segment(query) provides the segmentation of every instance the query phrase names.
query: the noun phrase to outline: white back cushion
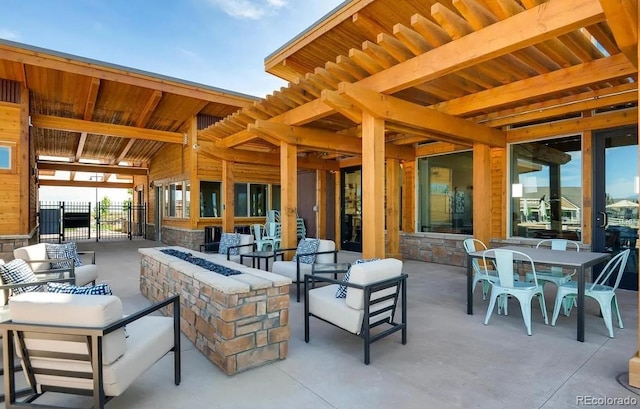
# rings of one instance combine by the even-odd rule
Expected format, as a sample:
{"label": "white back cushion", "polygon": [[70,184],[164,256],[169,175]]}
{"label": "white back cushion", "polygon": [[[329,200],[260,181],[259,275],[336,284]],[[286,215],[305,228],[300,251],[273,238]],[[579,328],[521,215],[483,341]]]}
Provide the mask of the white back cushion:
{"label": "white back cushion", "polygon": [[[46,247],[45,243],[40,243],[32,245],[23,247],[14,250],[14,257],[25,260],[46,260],[48,259],[46,251]],[[51,268],[49,263],[28,263],[33,271],[37,271],[48,270]]]}
{"label": "white back cushion", "polygon": [[[254,240],[254,236],[250,234],[240,234],[240,240],[239,245],[242,245],[253,244]],[[241,247],[237,250],[239,250],[239,254],[245,254],[253,251],[253,249],[250,245],[245,247]],[[238,263],[239,261],[239,257],[237,257]]]}
{"label": "white back cushion", "polygon": [[[115,296],[97,295],[85,295],[52,293],[33,292],[17,295],[9,299],[10,318],[15,322],[21,323],[86,327],[102,327],[122,318],[123,314],[122,304],[119,298]],[[119,329],[105,336],[103,340],[103,361],[106,366],[123,355],[126,350],[126,338],[124,329]],[[34,342],[40,347],[48,350],[84,353],[86,349],[86,343],[73,342],[42,339]]]}
{"label": "white back cushion", "polygon": [[[401,275],[403,262],[393,258],[387,258],[360,264],[351,265],[349,282],[355,284],[364,285],[392,278]],[[356,288],[347,287],[347,294],[345,302],[350,307],[359,310],[364,308],[364,291]],[[396,287],[394,287],[377,292],[374,296],[374,299],[393,293]]]}
{"label": "white back cushion", "polygon": [[[335,251],[335,241],[320,239],[318,247],[317,252],[331,251]],[[334,252],[329,254],[321,254],[316,256],[315,263],[334,263]]]}

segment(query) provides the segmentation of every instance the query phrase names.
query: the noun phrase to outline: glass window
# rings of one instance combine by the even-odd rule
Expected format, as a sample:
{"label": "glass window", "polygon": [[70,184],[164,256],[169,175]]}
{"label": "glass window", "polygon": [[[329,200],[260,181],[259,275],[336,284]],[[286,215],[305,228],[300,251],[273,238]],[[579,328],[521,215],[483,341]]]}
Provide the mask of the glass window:
{"label": "glass window", "polygon": [[201,217],[220,217],[221,201],[222,199],[221,182],[200,181],[200,213]]}
{"label": "glass window", "polygon": [[268,186],[259,184],[250,184],[250,216],[254,217],[258,217],[265,216],[267,208],[267,198]]}
{"label": "glass window", "polygon": [[511,236],[538,238],[565,238],[573,240],[581,240],[582,171],[581,140],[580,135],[554,139],[511,145],[511,165],[510,169],[511,179],[510,190]]}
{"label": "glass window", "polygon": [[272,185],[271,209],[276,210],[281,210],[281,186],[279,185]]}
{"label": "glass window", "polygon": [[190,189],[189,183],[183,182],[175,182],[163,186],[163,215],[167,217],[184,218],[189,217],[190,212],[189,209],[189,192],[184,189]]}
{"label": "glass window", "polygon": [[190,215],[190,201],[191,203],[190,196],[190,184],[189,182],[185,182],[185,186],[184,205],[184,217],[189,219]]}
{"label": "glass window", "polygon": [[0,169],[4,170],[8,170],[12,169],[12,152],[11,147],[7,146],[0,146]]}
{"label": "glass window", "polygon": [[418,159],[418,225],[421,232],[432,232],[473,234],[473,203],[472,199],[473,187],[473,152],[463,152]]}
{"label": "glass window", "polygon": [[239,217],[248,217],[248,207],[247,184],[236,183],[234,193],[235,204],[234,209],[234,216]]}

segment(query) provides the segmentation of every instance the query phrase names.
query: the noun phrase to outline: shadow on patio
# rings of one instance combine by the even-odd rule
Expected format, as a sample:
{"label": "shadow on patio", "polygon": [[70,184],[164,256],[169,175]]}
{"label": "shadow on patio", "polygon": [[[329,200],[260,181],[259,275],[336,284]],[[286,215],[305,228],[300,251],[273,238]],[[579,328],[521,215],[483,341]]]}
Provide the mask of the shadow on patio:
{"label": "shadow on patio", "polygon": [[[311,319],[311,341],[305,345],[303,338],[303,303],[296,303],[293,286],[290,321],[291,337],[287,359],[229,377],[208,360],[183,336],[183,357],[182,384],[176,388],[172,381],[172,358],[167,356],[136,381],[125,393],[108,404],[110,409],[125,408],[359,408],[567,408],[584,406],[579,397],[640,398],[619,384],[616,378],[628,370],[628,360],[637,351],[638,293],[619,289],[619,300],[625,330],[615,329],[615,339],[609,339],[595,302],[587,299],[586,342],[577,343],[575,314],[568,318],[561,315],[556,327],[545,326],[537,303],[533,303],[532,336],[527,335],[516,300],[510,301],[510,316],[494,315],[488,326],[482,325],[488,302],[482,300],[480,290],[476,288],[473,317],[466,314],[466,270],[462,268],[407,260],[403,268],[408,274],[408,344],[402,346],[399,333],[372,344],[372,365],[364,366],[362,339],[315,319]],[[96,259],[100,269],[98,282],[107,282],[122,299],[127,313],[150,304],[138,291],[139,256],[136,248],[162,245],[151,241],[135,240],[125,242],[79,243],[80,249],[97,251]],[[89,407],[88,399],[59,396],[47,398],[50,403]],[[547,306],[553,305],[556,289],[547,285]],[[341,261],[352,261],[359,257],[358,253],[340,252]],[[621,381],[626,384],[626,375],[621,375]]]}

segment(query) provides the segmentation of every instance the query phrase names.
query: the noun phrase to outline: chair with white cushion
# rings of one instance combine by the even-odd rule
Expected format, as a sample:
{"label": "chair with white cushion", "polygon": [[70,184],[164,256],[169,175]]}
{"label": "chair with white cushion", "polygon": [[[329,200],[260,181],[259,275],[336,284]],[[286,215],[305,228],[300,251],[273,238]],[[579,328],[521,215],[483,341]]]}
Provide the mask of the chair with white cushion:
{"label": "chair with white cushion", "polygon": [[[58,267],[52,266],[52,260],[47,251],[47,243],[40,243],[32,245],[16,248],[13,252],[15,258],[24,260],[30,265],[34,272],[39,273],[43,272],[54,273],[62,268],[63,272],[67,268],[73,269],[73,275],[75,278],[75,284],[79,286],[83,286],[90,283],[95,284],[98,274],[94,251],[76,251],[77,256],[84,256],[90,259],[90,263],[84,263],[81,265],[76,261],[72,259],[69,263],[69,267]],[[67,257],[61,257],[53,263],[63,263],[64,260],[71,260]]]}
{"label": "chair with white cushion", "polygon": [[[504,307],[506,311],[506,296],[511,296],[519,300],[524,322],[527,330],[527,334],[531,336],[531,304],[533,297],[538,297],[543,316],[546,324],[548,324],[548,319],[542,286],[537,282],[537,276],[533,260],[529,256],[522,252],[504,249],[493,249],[487,250],[483,253],[483,262],[485,267],[490,264],[490,260],[495,260],[495,265],[497,269],[499,280],[491,282],[491,292],[489,305],[484,322],[487,326],[498,298],[505,301]],[[530,265],[533,282],[523,282],[514,280],[514,261],[521,261]],[[498,300],[498,306],[500,309],[500,303]]]}
{"label": "chair with white cushion", "polygon": [[[53,392],[93,396],[93,408],[103,408],[110,399],[121,394],[144,372],[169,352],[174,352],[174,384],[179,385],[181,379],[180,362],[179,296],[175,296],[133,314],[123,317],[122,303],[118,297],[106,295],[85,295],[31,292],[12,297],[9,302],[11,321],[0,323],[3,339],[3,361],[5,380],[6,407],[45,407],[38,404],[37,399],[47,392]],[[25,377],[32,390],[31,395],[22,403],[16,402],[16,371],[11,364],[17,356],[21,361]],[[165,307],[172,317],[148,315]]]}
{"label": "chair with white cushion", "polygon": [[[337,280],[328,276],[307,274],[304,281],[305,301],[305,342],[309,343],[310,335],[309,317],[313,316],[358,336],[364,339],[364,361],[367,366],[370,362],[370,344],[396,332],[401,330],[403,346],[407,341],[407,298],[406,285],[407,275],[402,272],[402,261],[391,258],[352,265],[346,280]],[[340,286],[346,286],[346,294],[344,298],[337,296],[345,292],[339,290]],[[388,327],[373,332],[372,329],[386,324]],[[399,300],[401,318],[397,319],[397,307]],[[329,285],[315,287],[316,283],[326,283]]]}
{"label": "chair with white cushion", "polygon": [[[311,274],[313,263],[337,263],[337,255],[338,251],[335,248],[335,242],[330,240],[305,238],[301,240],[296,248],[277,249],[276,254],[276,259],[272,266],[272,272],[278,274],[291,278],[296,284],[296,297],[298,303],[300,300],[300,286],[303,281],[306,274]],[[304,244],[314,240],[318,241],[317,249],[314,251],[309,251],[303,250]],[[293,251],[297,252],[291,261],[284,261],[284,253]],[[277,260],[277,256],[280,256],[281,260]]]}
{"label": "chair with white cushion", "polygon": [[[605,266],[594,282],[585,284],[585,296],[596,300],[599,304],[603,319],[610,338],[614,337],[613,331],[612,314],[615,313],[618,323],[619,328],[623,329],[623,326],[615,292],[619,285],[629,257],[630,248],[615,255]],[[560,307],[568,304],[564,302],[565,298],[571,299],[577,297],[577,281],[569,281],[559,286],[555,302],[551,325],[555,326],[560,311]],[[573,304],[572,300],[565,311],[565,315],[569,315],[570,308]],[[610,285],[612,279],[614,285]]]}

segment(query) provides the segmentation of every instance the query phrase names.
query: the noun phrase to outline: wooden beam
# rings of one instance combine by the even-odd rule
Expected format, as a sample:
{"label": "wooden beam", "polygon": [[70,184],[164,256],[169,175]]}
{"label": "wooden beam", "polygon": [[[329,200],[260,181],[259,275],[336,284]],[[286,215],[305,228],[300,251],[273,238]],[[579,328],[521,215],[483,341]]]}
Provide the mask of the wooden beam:
{"label": "wooden beam", "polygon": [[[214,146],[208,146],[200,141],[198,149],[198,153],[210,158],[217,160],[226,160],[231,162],[253,164],[257,164],[276,167],[280,166],[280,158],[278,154],[250,151],[238,149],[232,149],[218,148]],[[302,169],[307,169],[337,171],[341,168],[337,161],[320,159],[308,156],[306,157],[298,157],[298,167]]]}
{"label": "wooden beam", "polygon": [[327,218],[328,211],[327,192],[328,188],[327,179],[327,171],[316,171],[316,237],[326,239],[327,237]]}
{"label": "wooden beam", "polygon": [[446,153],[451,153],[470,149],[470,146],[464,145],[459,145],[451,143],[445,142],[434,142],[428,144],[420,145],[416,147],[416,157],[436,155]]}
{"label": "wooden beam", "polygon": [[480,142],[491,146],[500,147],[505,147],[505,134],[501,131],[490,128],[450,115],[441,113],[429,108],[351,84],[347,83],[341,83],[338,92],[364,111],[368,112],[375,116],[391,121],[398,122],[435,132],[442,135],[447,135],[442,140],[451,140],[451,138],[468,143]]}
{"label": "wooden beam", "polygon": [[233,163],[224,159],[222,162],[222,179],[223,199],[222,222],[222,228],[223,232],[234,232],[235,208],[235,187],[234,183],[235,179],[234,174]]}
{"label": "wooden beam", "polygon": [[348,100],[339,95],[337,91],[327,90],[323,90],[321,94],[321,101],[328,106],[329,106],[347,118],[358,124],[362,122],[362,111]]}
{"label": "wooden beam", "polygon": [[[263,132],[288,143],[308,148],[331,152],[340,152],[361,155],[363,151],[360,138],[341,135],[336,133],[315,128],[290,126],[269,121],[260,120],[256,120],[255,124],[250,124],[248,128]],[[409,147],[389,144],[387,156],[403,160],[411,160],[416,156],[413,148]]]}
{"label": "wooden beam", "polygon": [[402,231],[405,233],[411,233],[415,232],[416,226],[416,198],[417,192],[416,185],[416,160],[401,162],[402,172]]}
{"label": "wooden beam", "polygon": [[83,149],[84,151],[84,146],[86,142],[87,136],[87,132],[81,132],[81,135],[78,144],[77,149],[76,147],[75,161],[79,161],[82,155]]}
{"label": "wooden beam", "polygon": [[38,184],[42,186],[75,187],[103,188],[111,188],[130,189],[134,187],[133,182],[129,183],[125,182],[99,182],[85,181],[73,180],[75,181],[67,180],[39,179]]}
{"label": "wooden beam", "polygon": [[620,49],[633,65],[638,69],[638,16],[639,12],[638,7],[638,0],[599,0],[617,44]]}
{"label": "wooden beam", "polygon": [[92,119],[95,108],[95,104],[97,100],[98,93],[100,85],[100,79],[96,78],[91,78],[90,86],[87,98],[85,105],[84,114],[84,120],[90,121]]}
{"label": "wooden beam", "polygon": [[[189,214],[190,228],[194,230],[198,228],[198,222],[201,216],[200,213],[200,181],[198,173],[198,168],[199,168],[197,148],[198,144],[198,135],[197,116],[195,115],[189,119],[188,136],[189,173],[190,191]],[[186,195],[183,197],[186,199]]]}
{"label": "wooden beam", "polygon": [[559,121],[516,129],[507,131],[507,143],[513,143],[534,140],[546,137],[597,130],[637,124],[638,116],[638,107],[630,109],[600,114],[589,117]]}
{"label": "wooden beam", "polygon": [[139,167],[126,167],[110,165],[101,165],[78,163],[59,162],[39,161],[37,165],[39,170],[53,170],[77,172],[98,173],[110,173],[126,175],[147,175],[148,169]]}
{"label": "wooden beam", "polygon": [[491,231],[491,220],[492,210],[491,201],[486,199],[492,191],[491,176],[491,166],[490,147],[482,144],[475,144],[473,150],[473,227],[474,237],[488,244],[492,238]]}
{"label": "wooden beam", "polygon": [[139,115],[134,124],[137,127],[143,128],[147,125],[148,120],[156,108],[160,101],[163,95],[161,91],[155,90],[147,101],[142,111]]}
{"label": "wooden beam", "polygon": [[448,101],[435,105],[434,109],[453,115],[465,115],[480,111],[492,109],[517,102],[523,102],[531,98],[533,89],[537,98],[544,96],[580,88],[604,81],[633,76],[637,71],[624,55],[619,54],[610,57],[596,60],[512,83]]}
{"label": "wooden beam", "polygon": [[368,148],[363,152],[362,163],[362,243],[363,247],[362,252],[363,258],[386,258],[385,243],[385,206],[383,198],[385,197],[385,165],[384,120],[373,116],[367,112],[363,112],[362,144]]}
{"label": "wooden beam", "polygon": [[62,71],[110,81],[118,82],[174,94],[237,107],[249,107],[255,99],[248,95],[243,95],[224,90],[191,83],[178,81],[165,77],[153,76],[149,73],[135,70],[125,70],[113,66],[101,65],[98,61],[87,62],[73,59],[73,56],[52,55],[40,50],[31,50],[23,49],[0,43],[0,59]]}
{"label": "wooden beam", "polygon": [[33,127],[48,129],[61,130],[73,132],[85,132],[93,134],[113,136],[173,143],[183,143],[184,138],[182,133],[155,130],[121,125],[104,123],[75,119],[44,115],[32,115],[31,119]]}
{"label": "wooden beam", "polygon": [[124,160],[124,158],[128,153],[132,147],[136,140],[134,139],[130,139],[124,147],[117,156],[117,157],[114,162],[116,165]]}
{"label": "wooden beam", "polygon": [[215,146],[221,148],[231,148],[254,140],[259,137],[256,133],[248,130],[244,130],[239,132],[228,137],[223,138],[215,141]]}

